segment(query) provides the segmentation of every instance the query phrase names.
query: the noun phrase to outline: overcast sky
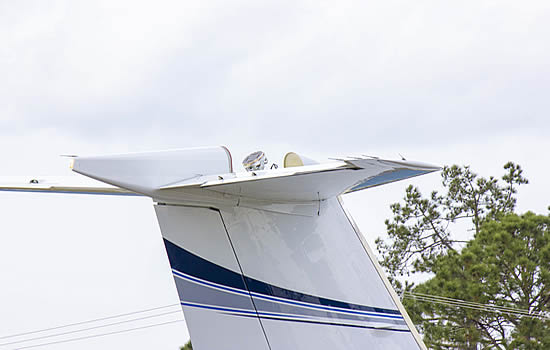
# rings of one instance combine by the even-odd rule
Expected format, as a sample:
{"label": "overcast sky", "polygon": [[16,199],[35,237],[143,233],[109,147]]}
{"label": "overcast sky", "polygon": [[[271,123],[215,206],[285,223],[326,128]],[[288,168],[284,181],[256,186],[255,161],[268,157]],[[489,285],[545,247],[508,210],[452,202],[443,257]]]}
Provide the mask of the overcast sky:
{"label": "overcast sky", "polygon": [[[397,158],[399,152],[409,159],[439,164],[469,164],[482,175],[502,175],[502,165],[510,159],[522,165],[531,183],[519,193],[518,210],[546,213],[550,195],[548,152],[550,145],[550,1],[377,1],[231,1],[186,2],[84,1],[0,1],[0,152],[2,159],[1,175],[67,175],[67,162],[59,154],[90,155],[224,144],[232,151],[236,169],[247,154],[261,148],[277,163],[290,150],[318,159],[357,153]],[[151,202],[144,198],[0,193],[0,344],[32,337],[7,338],[3,336],[178,303]],[[189,338],[183,322],[133,332],[41,347],[46,349],[176,349]],[[400,199],[409,181],[348,195],[344,199],[369,242],[384,234],[383,221],[390,216],[388,205]],[[181,313],[176,313],[25,344],[34,344],[110,332],[181,319]],[[439,187],[438,173],[411,181],[426,192]],[[0,347],[13,350],[24,343]],[[156,313],[178,310],[170,307]]]}

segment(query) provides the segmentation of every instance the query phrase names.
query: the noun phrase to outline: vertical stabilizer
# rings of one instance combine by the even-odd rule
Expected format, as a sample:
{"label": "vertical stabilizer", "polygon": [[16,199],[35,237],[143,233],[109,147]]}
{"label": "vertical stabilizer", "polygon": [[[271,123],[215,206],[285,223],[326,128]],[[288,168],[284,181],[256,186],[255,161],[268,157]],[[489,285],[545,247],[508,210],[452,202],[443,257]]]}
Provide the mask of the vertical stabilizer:
{"label": "vertical stabilizer", "polygon": [[0,190],[11,191],[82,193],[120,195],[145,195],[157,202],[155,208],[183,310],[195,349],[275,350],[426,349],[372,253],[341,205],[340,195],[437,171],[439,167],[423,163],[401,160],[386,160],[368,156],[338,158],[320,164],[293,153],[286,155],[284,168],[267,170],[253,165],[244,173],[233,173],[231,155],[225,147],[200,148],[91,157],[76,157],[72,158],[74,171],[112,186],[72,186],[52,184],[34,179],[28,182],[0,186]]}
{"label": "vertical stabilizer", "polygon": [[399,302],[391,292],[375,262],[370,257],[337,198],[320,202],[319,216],[292,215],[236,206],[214,209],[164,205],[157,205],[156,210],[193,344],[199,350],[218,348],[231,349],[266,349],[275,350],[298,349],[424,349]]}

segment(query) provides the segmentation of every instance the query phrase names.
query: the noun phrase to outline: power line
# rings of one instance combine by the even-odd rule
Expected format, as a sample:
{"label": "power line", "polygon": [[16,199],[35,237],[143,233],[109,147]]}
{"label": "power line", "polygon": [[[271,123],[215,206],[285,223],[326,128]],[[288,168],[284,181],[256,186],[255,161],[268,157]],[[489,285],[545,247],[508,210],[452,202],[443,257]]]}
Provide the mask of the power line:
{"label": "power line", "polygon": [[520,314],[529,315],[528,313],[523,310],[511,310],[499,309],[491,305],[475,303],[464,301],[454,301],[442,299],[434,296],[434,297],[425,296],[413,294],[406,294],[405,297],[422,301],[436,303],[450,306],[454,306],[473,309],[477,310],[495,312],[507,312]]}
{"label": "power line", "polygon": [[487,311],[498,311],[508,313],[521,314],[527,316],[533,316],[534,314],[526,310],[508,307],[500,306],[492,304],[484,304],[466,301],[465,300],[449,298],[418,293],[413,293],[407,292],[406,297],[412,298],[424,301],[431,301],[442,304],[477,309]]}
{"label": "power line", "polygon": [[176,306],[180,307],[180,304],[173,304],[152,308],[142,310],[126,313],[105,317],[89,320],[58,326],[32,331],[10,335],[4,336],[0,336],[0,339],[4,339],[26,335],[59,329],[73,326],[86,324],[101,321],[132,315],[142,313],[148,312]]}
{"label": "power line", "polygon": [[494,305],[495,304],[484,304],[466,301],[464,300],[437,296],[419,293],[403,292],[403,296],[407,298],[425,302],[440,304],[450,306],[472,309],[487,312],[500,313],[514,315],[518,315],[521,317],[525,317],[543,319],[548,319],[549,317],[541,312],[537,313],[533,313],[528,310],[514,308]]}
{"label": "power line", "polygon": [[514,312],[522,312],[528,315],[532,314],[528,310],[513,308],[514,307],[501,306],[493,304],[484,304],[457,299],[446,297],[420,293],[405,292],[413,296],[419,297],[430,298],[448,302],[452,303],[456,303],[468,305],[473,306],[487,307],[492,309],[496,309]]}
{"label": "power line", "polygon": [[44,346],[76,341],[106,336],[128,332],[138,330],[155,327],[185,321],[181,319],[179,320],[171,321],[160,323],[139,327],[123,330],[100,334],[87,336],[52,342],[38,344],[27,346],[17,348],[16,350],[20,350],[39,347]]}
{"label": "power line", "polygon": [[59,333],[21,340],[5,343],[1,343],[0,346],[4,346],[22,343],[37,340],[55,337],[63,335],[72,334],[80,332],[112,326],[136,321],[158,317],[171,314],[179,313],[181,311],[173,311],[147,316],[141,317],[129,320],[121,321],[116,322],[103,325],[95,326],[76,330]]}

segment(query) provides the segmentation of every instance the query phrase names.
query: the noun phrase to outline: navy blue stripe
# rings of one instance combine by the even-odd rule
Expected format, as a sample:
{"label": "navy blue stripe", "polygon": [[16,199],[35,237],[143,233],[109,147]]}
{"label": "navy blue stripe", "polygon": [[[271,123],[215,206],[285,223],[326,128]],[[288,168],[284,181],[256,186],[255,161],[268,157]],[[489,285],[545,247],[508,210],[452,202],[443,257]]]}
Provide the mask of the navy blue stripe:
{"label": "navy blue stripe", "polygon": [[[400,315],[390,315],[371,312],[360,311],[345,309],[339,309],[308,303],[273,297],[258,293],[252,293],[252,297],[273,301],[280,303],[284,303],[318,309],[330,312],[344,312],[364,316],[373,316],[402,320],[404,318]],[[174,276],[200,284],[228,291],[233,293],[237,293],[249,296],[250,295],[248,291],[223,286],[192,277],[173,269]]]}
{"label": "navy blue stripe", "polygon": [[399,311],[395,310],[373,307],[347,303],[340,301],[314,296],[290,290],[272,285],[247,277],[245,277],[248,286],[251,292],[292,300],[324,306],[326,306],[360,311],[384,313],[400,315]]}
{"label": "navy blue stripe", "polygon": [[397,169],[373,177],[356,185],[347,191],[350,192],[360,190],[365,188],[377,186],[383,184],[400,180],[416,176],[426,173],[430,171],[423,170],[401,169]]}
{"label": "navy blue stripe", "polygon": [[[192,276],[211,282],[247,291],[242,275],[206,260],[184,249],[165,239],[164,238],[165,245],[172,268]],[[383,313],[397,315],[401,315],[398,310],[367,306],[349,303],[315,296],[294,291],[276,286],[245,276],[246,283],[251,292],[297,301],[318,305],[359,311]]]}
{"label": "navy blue stripe", "polygon": [[[327,322],[308,320],[301,320],[282,317],[264,316],[260,316],[260,318],[265,319],[284,321],[293,322],[305,323],[325,325],[347,327],[368,329],[384,331],[405,332],[410,332],[410,329],[398,329],[382,327],[377,327],[361,325],[341,323]],[[252,317],[248,315],[236,314],[234,313],[230,315],[245,317]]]}
{"label": "navy blue stripe", "polygon": [[247,291],[245,285],[242,275],[220,266],[193,254],[169,241],[164,239],[166,249],[171,266],[174,269],[192,276],[211,282]]}
{"label": "navy blue stripe", "polygon": [[[377,327],[361,325],[341,323],[329,322],[318,321],[301,319],[290,318],[282,316],[276,314],[264,313],[260,313],[260,318],[265,319],[295,322],[307,323],[314,324],[360,328],[401,332],[410,332],[410,329],[398,329],[383,327]],[[227,312],[232,316],[249,317],[257,317],[255,312],[244,310],[235,310],[230,308],[210,306],[211,305],[202,305],[193,303],[183,302],[182,300],[181,305],[218,311]],[[296,315],[291,317],[297,317]]]}
{"label": "navy blue stripe", "polygon": [[249,292],[240,289],[230,288],[226,286],[222,286],[218,284],[214,284],[209,282],[204,281],[204,280],[191,277],[184,274],[177,270],[173,269],[173,273],[174,275],[187,280],[204,285],[228,291],[233,293],[237,293],[245,295],[250,296]]}

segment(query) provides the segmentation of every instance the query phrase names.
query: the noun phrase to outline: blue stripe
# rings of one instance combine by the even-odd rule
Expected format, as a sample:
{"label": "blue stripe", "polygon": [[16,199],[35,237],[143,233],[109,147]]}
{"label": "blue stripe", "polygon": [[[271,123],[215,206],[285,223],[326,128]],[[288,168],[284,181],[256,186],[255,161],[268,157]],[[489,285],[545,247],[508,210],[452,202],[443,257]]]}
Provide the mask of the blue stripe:
{"label": "blue stripe", "polygon": [[[408,329],[397,329],[377,327],[361,325],[352,324],[348,324],[329,322],[316,321],[303,319],[297,319],[285,317],[284,315],[264,313],[260,313],[260,318],[265,319],[285,321],[305,323],[325,325],[349,327],[370,329],[384,331],[409,332],[411,331]],[[181,302],[181,305],[186,306],[207,309],[218,311],[229,312],[234,316],[255,317],[257,313],[248,311],[236,310],[229,308],[210,306],[191,303],[185,302]]]}
{"label": "blue stripe", "polygon": [[399,310],[393,310],[381,308],[352,304],[335,300],[309,295],[275,286],[247,277],[245,277],[248,286],[251,292],[280,298],[295,301],[329,307],[352,310],[367,312],[373,312],[400,315],[396,318],[401,318]]}
{"label": "blue stripe", "polygon": [[377,313],[373,313],[336,308],[319,306],[314,304],[299,302],[290,301],[290,300],[271,297],[261,294],[255,293],[251,293],[242,290],[226,287],[220,285],[207,282],[206,281],[191,277],[173,269],[173,274],[178,277],[184,279],[203,285],[248,296],[252,295],[253,297],[282,303],[323,310],[324,311],[336,312],[366,316],[371,316],[402,320],[404,318],[400,315],[386,315]]}
{"label": "blue stripe", "polygon": [[186,306],[201,308],[219,311],[230,312],[236,315],[243,314],[249,314],[255,316],[259,315],[262,316],[283,317],[292,318],[296,318],[305,319],[301,316],[291,315],[280,314],[274,313],[260,312],[243,310],[235,309],[224,307],[219,306],[205,305],[180,301],[181,305]]}
{"label": "blue stripe", "polygon": [[303,323],[316,324],[322,325],[337,326],[343,327],[360,328],[381,331],[407,332],[411,331],[408,329],[398,329],[382,327],[378,327],[362,325],[341,323],[327,322],[308,320],[303,320],[289,319],[282,317],[261,317],[262,319],[266,319],[284,321]]}
{"label": "blue stripe", "polygon": [[396,170],[390,171],[371,178],[356,185],[346,192],[351,192],[371,187],[412,177],[424,174],[431,171],[422,170],[402,169],[398,169]]}
{"label": "blue stripe", "polygon": [[[381,308],[348,303],[336,300],[319,297],[290,290],[269,284],[249,277],[244,277],[240,274],[206,260],[178,246],[166,239],[164,240],[170,263],[173,269],[190,276],[198,278],[204,281],[194,281],[202,283],[210,282],[216,284],[211,286],[224,289],[219,285],[240,290],[245,294],[249,294],[246,287],[248,284],[248,289],[254,296],[286,303],[317,308],[326,310],[347,312],[352,313],[391,318],[401,319],[402,317],[398,310]],[[284,301],[268,297],[274,297],[284,299]],[[330,308],[344,309],[342,310],[335,310]],[[236,290],[229,289],[225,289],[234,292]]]}
{"label": "blue stripe", "polygon": [[231,288],[225,287],[220,285],[207,282],[206,281],[197,279],[184,274],[176,270],[173,270],[173,274],[181,278],[189,280],[198,283],[212,287],[236,293],[241,294],[248,296],[250,296],[249,292],[238,289]]}
{"label": "blue stripe", "polygon": [[245,284],[242,275],[211,262],[191,253],[166,239],[164,239],[166,249],[169,259],[172,268],[188,275],[196,277],[204,280],[222,285],[239,289],[246,291]]}
{"label": "blue stripe", "polygon": [[181,301],[181,305],[186,306],[201,308],[219,311],[238,313],[250,314],[257,317],[257,313],[254,311],[240,310],[223,307],[206,305],[202,305],[193,303],[185,302]]}
{"label": "blue stripe", "polygon": [[347,309],[342,310],[341,308],[325,307],[309,303],[296,302],[288,300],[283,300],[274,298],[259,294],[253,293],[254,297],[278,302],[283,303],[301,306],[304,306],[317,309],[334,312],[339,312],[351,314],[363,315],[381,317],[395,319],[404,319],[401,315],[392,316],[394,315],[386,315],[378,313],[374,313],[358,311],[355,311]]}

